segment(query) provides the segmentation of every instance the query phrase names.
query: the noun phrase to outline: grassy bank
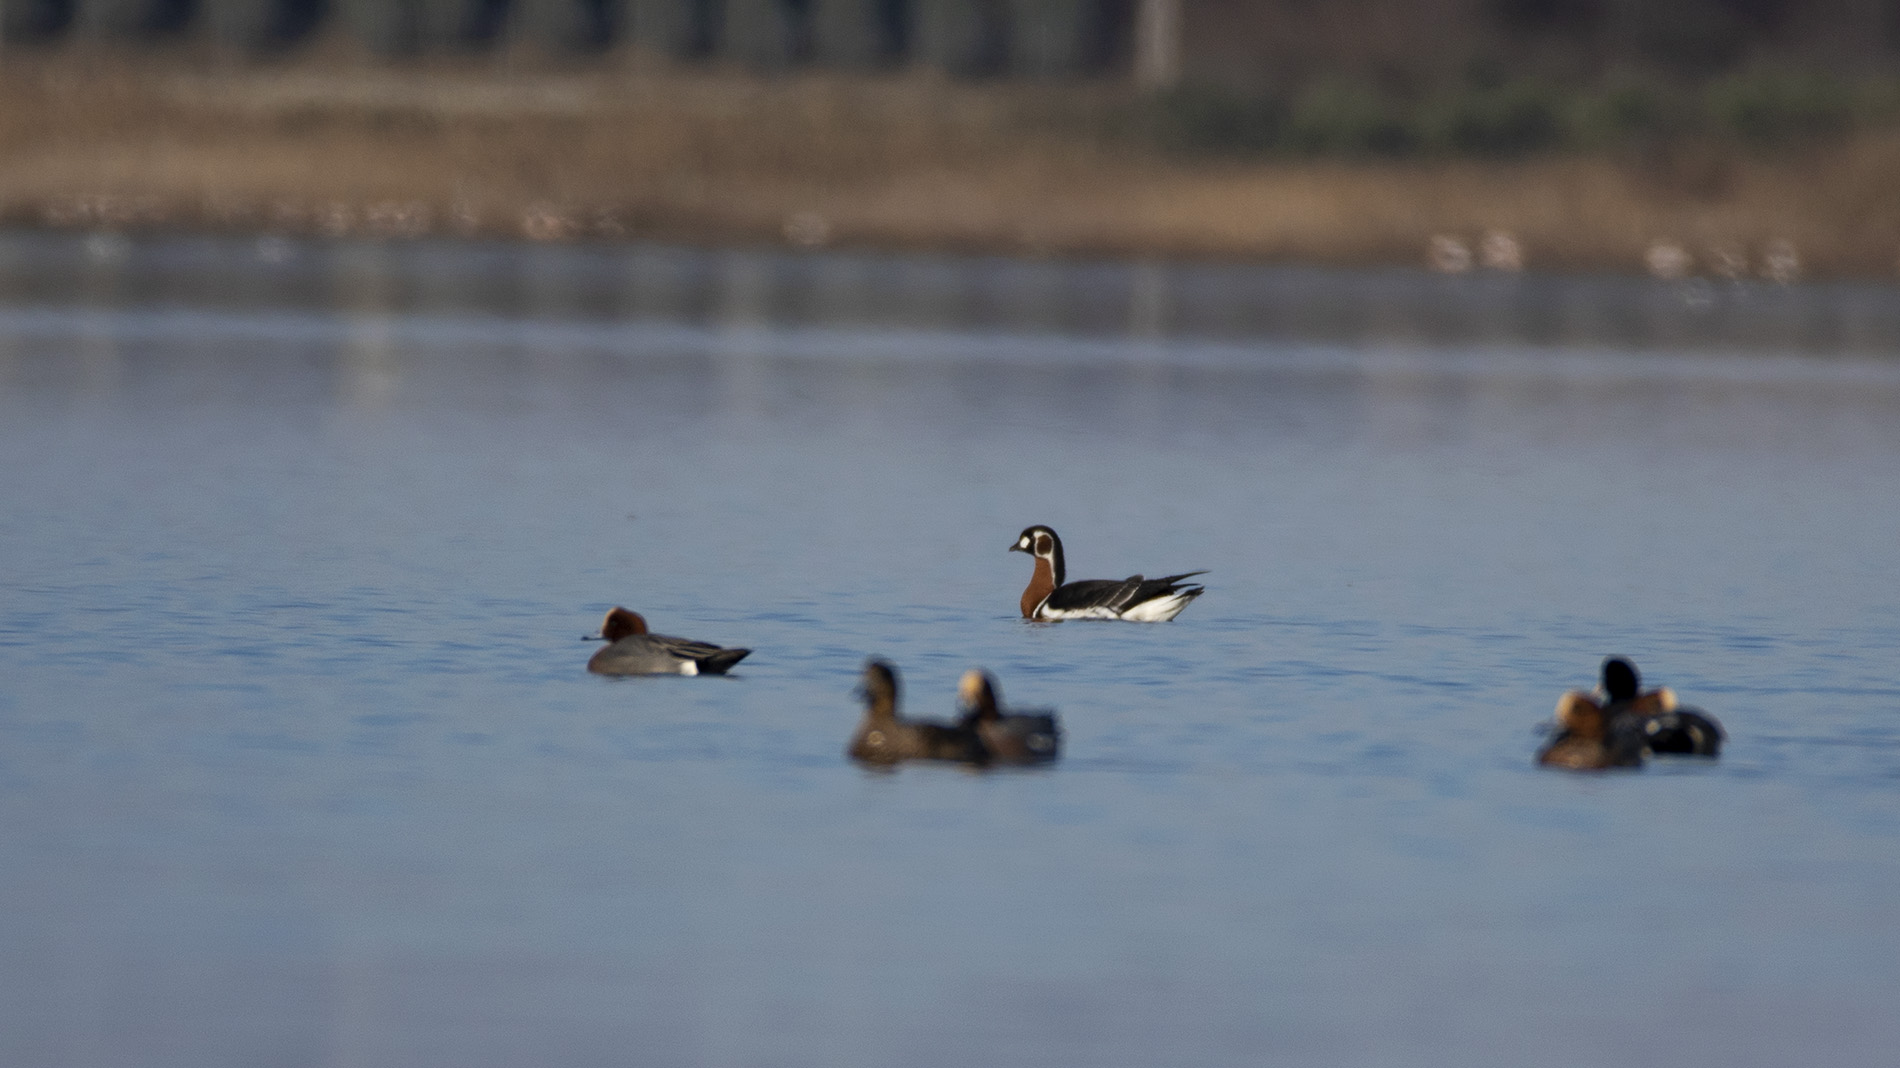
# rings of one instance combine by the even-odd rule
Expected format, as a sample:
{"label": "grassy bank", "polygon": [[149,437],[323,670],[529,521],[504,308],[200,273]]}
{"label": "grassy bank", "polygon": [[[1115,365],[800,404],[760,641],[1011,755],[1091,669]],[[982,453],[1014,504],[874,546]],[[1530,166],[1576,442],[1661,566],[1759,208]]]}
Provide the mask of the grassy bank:
{"label": "grassy bank", "polygon": [[265,67],[195,56],[71,50],[0,56],[0,219],[16,225],[240,230],[405,236],[428,233],[960,249],[1013,253],[1187,256],[1345,264],[1422,263],[1435,235],[1477,244],[1485,232],[1512,233],[1531,268],[1642,270],[1659,241],[1684,249],[1694,270],[1758,271],[1765,248],[1797,249],[1802,274],[1894,277],[1900,253],[1900,133],[1880,125],[1791,140],[1729,139],[1694,130],[1516,155],[1182,151],[1177,131],[1155,126],[1155,105],[1114,86],[960,84],[918,76],[797,75],[774,78],[628,62],[564,69],[518,56],[390,67],[325,49]]}

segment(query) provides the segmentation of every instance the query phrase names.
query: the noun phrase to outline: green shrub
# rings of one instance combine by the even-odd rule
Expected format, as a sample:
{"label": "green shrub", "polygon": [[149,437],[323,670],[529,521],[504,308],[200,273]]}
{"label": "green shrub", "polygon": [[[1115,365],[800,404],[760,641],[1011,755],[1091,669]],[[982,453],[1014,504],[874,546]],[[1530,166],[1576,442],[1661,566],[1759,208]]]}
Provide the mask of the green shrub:
{"label": "green shrub", "polygon": [[1417,148],[1419,140],[1416,130],[1402,108],[1364,84],[1342,81],[1321,81],[1296,96],[1286,123],[1286,144],[1291,150],[1308,154],[1387,155],[1400,154]]}
{"label": "green shrub", "polygon": [[1854,85],[1823,75],[1755,71],[1693,86],[1621,74],[1596,87],[1558,88],[1545,82],[1467,77],[1462,84],[1421,99],[1382,91],[1371,82],[1334,78],[1313,82],[1287,98],[1270,93],[1247,94],[1206,86],[1183,87],[1149,98],[1142,112],[1144,129],[1164,147],[1201,153],[1247,155],[1278,153],[1317,156],[1397,156],[1417,153],[1503,157],[1557,150],[1713,138],[1768,144],[1840,134],[1859,126],[1900,124],[1900,79]]}
{"label": "green shrub", "polygon": [[1708,115],[1718,129],[1750,142],[1769,143],[1806,137],[1839,133],[1851,127],[1855,118],[1855,93],[1843,84],[1825,76],[1759,72],[1728,77],[1710,84],[1704,95]]}
{"label": "green shrub", "polygon": [[1900,80],[1889,79],[1863,81],[1858,87],[1855,96],[1854,118],[1856,125],[1871,127],[1892,127],[1900,123]]}
{"label": "green shrub", "polygon": [[1670,99],[1660,87],[1647,82],[1626,80],[1612,84],[1597,92],[1579,95],[1572,108],[1571,135],[1581,143],[1598,145],[1626,141],[1632,138],[1651,136],[1684,126],[1688,121],[1679,102]]}
{"label": "green shrub", "polygon": [[1545,86],[1530,82],[1516,82],[1489,88],[1469,88],[1440,97],[1424,109],[1420,122],[1425,143],[1434,150],[1476,155],[1519,155],[1552,147],[1564,141],[1568,132],[1557,95]]}

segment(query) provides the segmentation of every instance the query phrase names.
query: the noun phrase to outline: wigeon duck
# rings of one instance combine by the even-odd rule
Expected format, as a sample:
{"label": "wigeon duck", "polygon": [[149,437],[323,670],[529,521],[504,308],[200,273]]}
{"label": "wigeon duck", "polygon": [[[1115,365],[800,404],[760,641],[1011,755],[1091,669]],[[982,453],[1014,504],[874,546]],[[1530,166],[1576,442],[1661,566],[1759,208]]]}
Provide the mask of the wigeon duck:
{"label": "wigeon duck", "polygon": [[1048,621],[1073,619],[1160,622],[1171,620],[1205,590],[1200,584],[1185,584],[1181,581],[1208,572],[1194,571],[1152,579],[1137,574],[1124,580],[1082,580],[1067,583],[1062,543],[1051,527],[1036,525],[1024,529],[1009,550],[1030,553],[1034,559],[1033,575],[1019,602],[1024,619]]}
{"label": "wigeon duck", "polygon": [[1060,729],[1054,711],[1005,712],[1000,709],[994,679],[984,671],[973,669],[963,674],[959,688],[960,702],[964,713],[960,724],[974,731],[994,760],[1002,763],[1033,764],[1053,761],[1059,755]]}
{"label": "wigeon duck", "polygon": [[1641,692],[1640,675],[1628,660],[1620,657],[1609,657],[1602,663],[1596,697],[1597,703],[1609,714],[1653,715],[1664,709],[1666,690]]}
{"label": "wigeon duck", "polygon": [[586,667],[590,672],[607,675],[676,674],[680,675],[723,674],[749,654],[750,649],[721,647],[703,642],[649,633],[644,617],[623,607],[614,607],[605,617],[598,638],[610,643],[594,654]]}
{"label": "wigeon duck", "polygon": [[942,760],[973,764],[986,764],[989,755],[974,731],[966,726],[905,720],[898,714],[899,684],[896,669],[886,661],[874,658],[867,661],[858,693],[866,703],[865,715],[846,751],[852,759],[871,764],[892,765],[910,759]]}
{"label": "wigeon duck", "polygon": [[1698,709],[1673,706],[1673,691],[1664,690],[1671,699],[1671,707],[1647,720],[1644,725],[1650,751],[1658,754],[1718,757],[1725,737],[1725,731],[1714,717]]}
{"label": "wigeon duck", "polygon": [[1559,699],[1555,712],[1556,735],[1537,753],[1538,764],[1577,770],[1600,770],[1615,767],[1633,767],[1642,765],[1645,747],[1639,733],[1628,729],[1620,722],[1614,726],[1602,707],[1587,694],[1572,690]]}
{"label": "wigeon duck", "polygon": [[1631,717],[1640,730],[1651,753],[1717,757],[1726,735],[1718,721],[1701,710],[1680,706],[1674,691],[1666,687],[1641,693],[1640,675],[1630,662],[1620,657],[1611,657],[1603,664],[1601,689],[1607,698],[1606,715]]}

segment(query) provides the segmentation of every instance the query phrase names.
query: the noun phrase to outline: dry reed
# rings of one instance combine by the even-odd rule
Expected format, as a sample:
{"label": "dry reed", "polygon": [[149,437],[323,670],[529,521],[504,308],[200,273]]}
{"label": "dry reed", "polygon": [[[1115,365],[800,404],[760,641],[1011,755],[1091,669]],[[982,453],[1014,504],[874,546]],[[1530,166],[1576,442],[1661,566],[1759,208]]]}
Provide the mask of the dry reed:
{"label": "dry reed", "polygon": [[1657,241],[1679,243],[1699,266],[1741,254],[1751,270],[1772,241],[1794,247],[1806,273],[1892,277],[1900,251],[1900,135],[1873,133],[1768,155],[1700,143],[1641,153],[1549,156],[1520,161],[1227,161],[1176,157],[1125,130],[1132,99],[1113,85],[962,84],[918,75],[753,75],[632,60],[568,69],[513,57],[392,67],[322,49],[290,62],[251,66],[193,56],[71,49],[45,55],[8,53],[0,70],[0,218],[55,226],[220,228],[392,236],[451,233],[969,249],[1035,254],[1112,254],[1235,258],[1348,264],[1421,262],[1434,235],[1514,234],[1533,268],[1638,270]]}

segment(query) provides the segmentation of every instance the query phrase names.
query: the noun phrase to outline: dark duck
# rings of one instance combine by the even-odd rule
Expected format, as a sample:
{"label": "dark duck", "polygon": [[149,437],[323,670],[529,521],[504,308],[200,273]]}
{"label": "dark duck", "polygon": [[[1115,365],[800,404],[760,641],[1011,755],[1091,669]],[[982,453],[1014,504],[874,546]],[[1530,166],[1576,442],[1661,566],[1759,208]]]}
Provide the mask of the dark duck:
{"label": "dark duck", "polygon": [[1051,762],[1060,754],[1060,729],[1054,712],[1045,710],[1005,711],[1000,705],[994,680],[987,672],[973,669],[964,674],[960,682],[959,697],[963,712],[962,725],[976,734],[994,762],[1014,764],[1037,764]]}
{"label": "dark duck", "polygon": [[864,716],[846,751],[852,759],[872,765],[893,765],[908,760],[938,760],[977,765],[986,764],[990,756],[973,729],[966,725],[907,720],[899,712],[900,685],[895,667],[885,660],[873,658],[867,662],[858,692],[866,704]]}

